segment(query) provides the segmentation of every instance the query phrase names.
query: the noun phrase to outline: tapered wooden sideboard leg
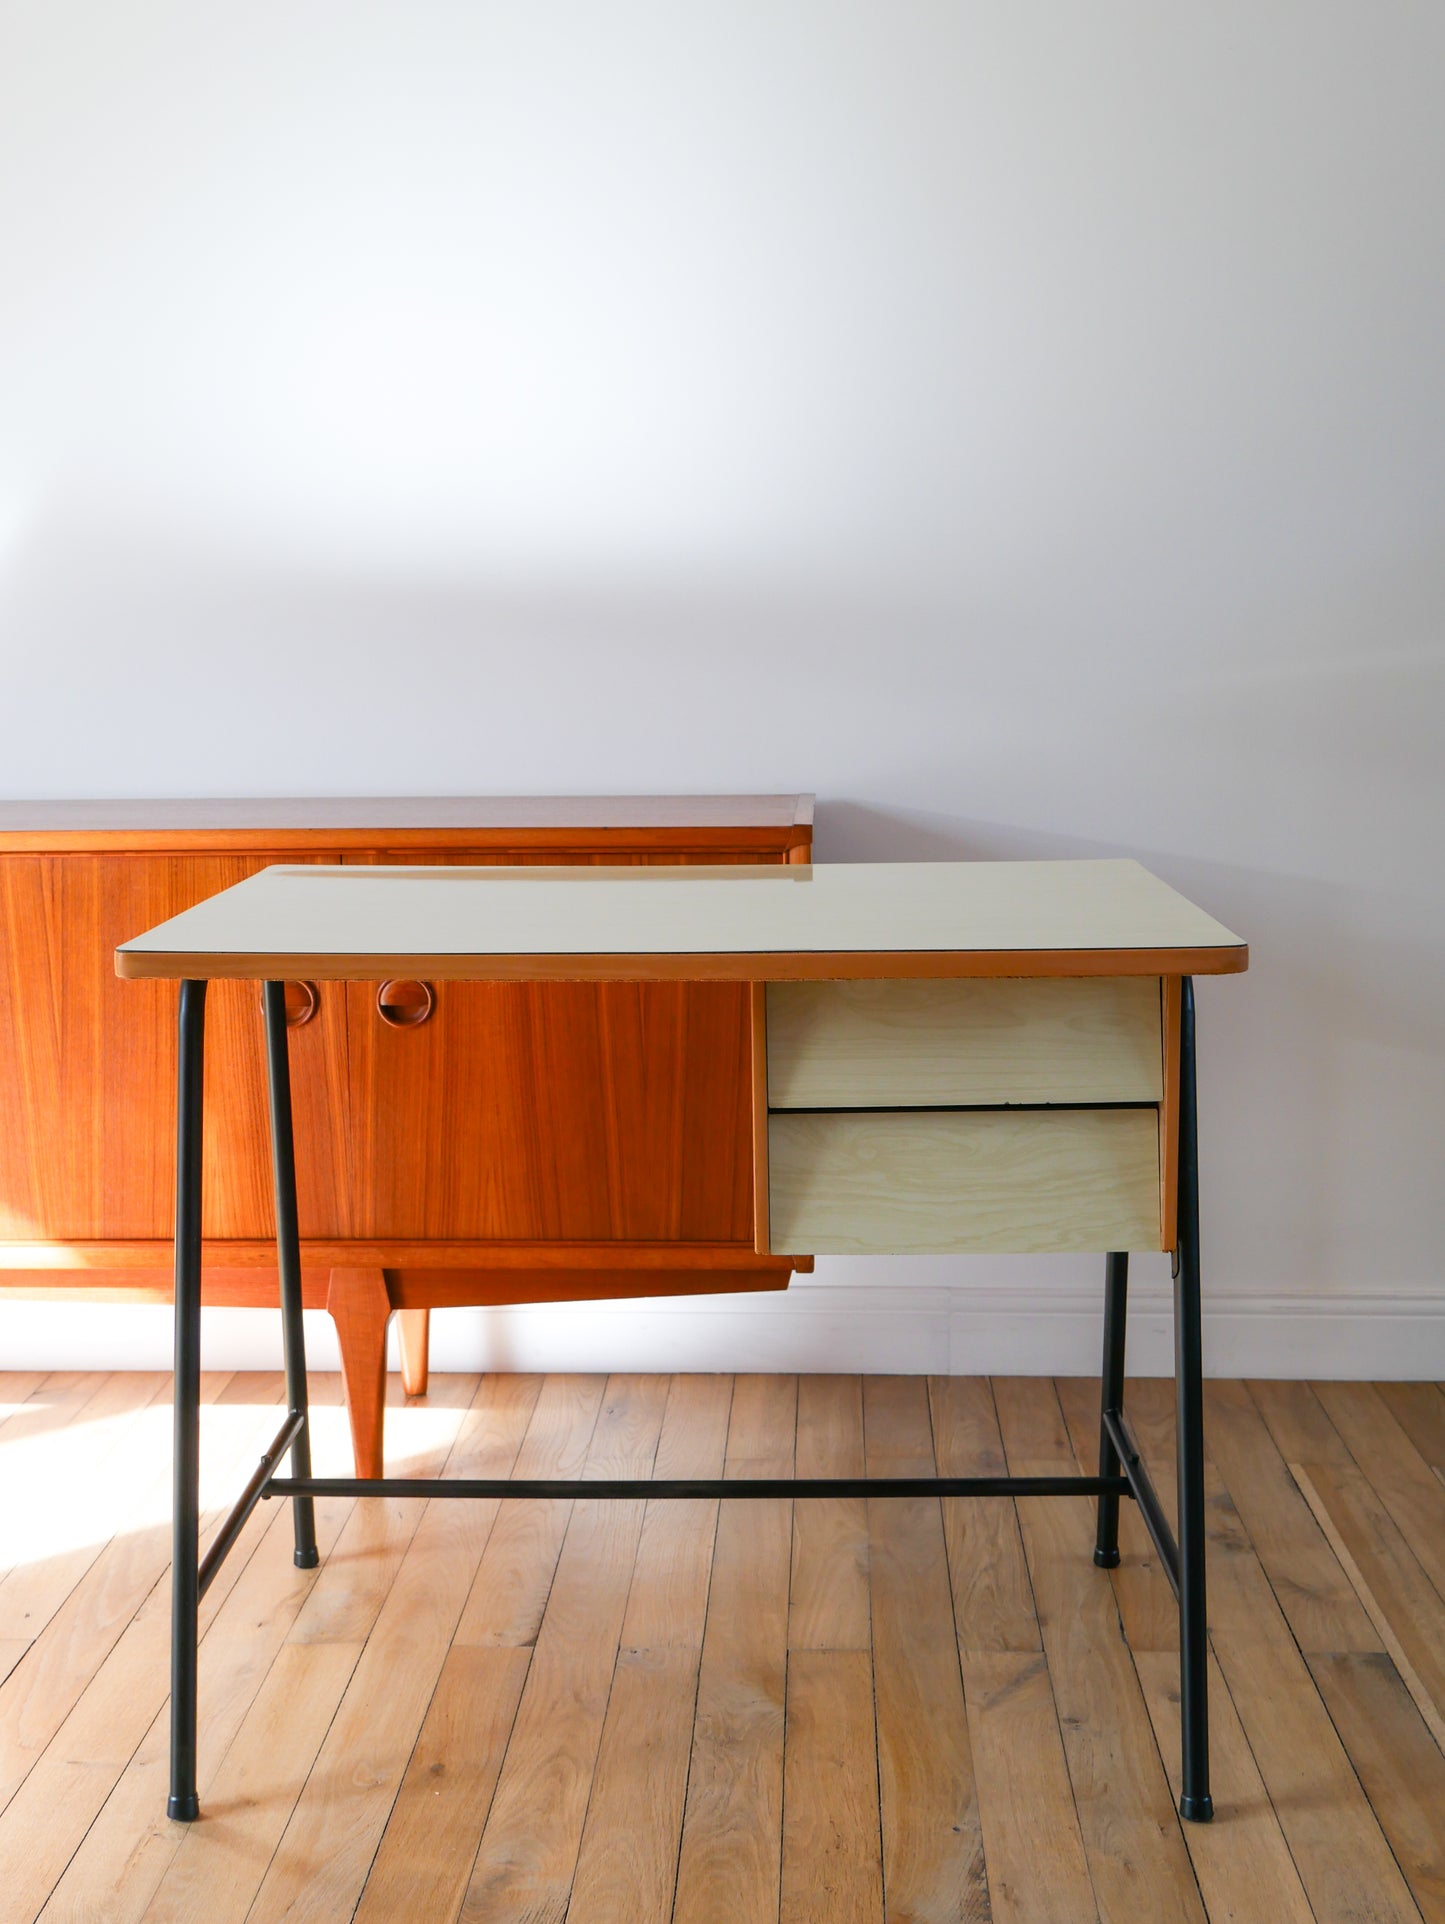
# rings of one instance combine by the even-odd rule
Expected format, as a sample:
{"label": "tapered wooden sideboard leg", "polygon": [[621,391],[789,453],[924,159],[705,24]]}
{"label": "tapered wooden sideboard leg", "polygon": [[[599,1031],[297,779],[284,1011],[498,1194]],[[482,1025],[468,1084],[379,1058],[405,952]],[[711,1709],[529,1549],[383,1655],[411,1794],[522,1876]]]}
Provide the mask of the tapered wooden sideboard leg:
{"label": "tapered wooden sideboard leg", "polygon": [[386,1333],[391,1307],[382,1268],[332,1268],[327,1307],[336,1325],[344,1386],[357,1477],[379,1478],[383,1473],[386,1349]]}
{"label": "tapered wooden sideboard leg", "polygon": [[397,1317],[402,1380],[406,1396],[421,1396],[427,1392],[429,1373],[429,1308],[398,1309]]}

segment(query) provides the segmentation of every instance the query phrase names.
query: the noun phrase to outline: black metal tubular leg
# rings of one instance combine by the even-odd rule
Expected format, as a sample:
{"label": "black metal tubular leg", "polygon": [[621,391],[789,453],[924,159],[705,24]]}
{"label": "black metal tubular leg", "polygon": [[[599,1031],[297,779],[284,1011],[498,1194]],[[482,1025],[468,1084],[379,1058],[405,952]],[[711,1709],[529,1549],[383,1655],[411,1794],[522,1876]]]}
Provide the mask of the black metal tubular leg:
{"label": "black metal tubular leg", "polygon": [[1182,1775],[1181,1815],[1194,1822],[1210,1821],[1214,1813],[1209,1787],[1208,1648],[1206,1603],[1201,1306],[1194,986],[1187,977],[1182,982],[1178,1207],[1178,1259],[1174,1283],[1177,1412],[1179,1588],[1181,1673]]}
{"label": "black metal tubular leg", "polygon": [[[299,1479],[311,1477],[306,1367],[291,1095],[284,983],[267,981],[263,986],[266,1034],[278,1260],[287,1398],[290,1413],[303,1418],[291,1447],[291,1474]],[[292,1498],[296,1567],[315,1568],[319,1561],[315,1535],[314,1498],[298,1495]]]}
{"label": "black metal tubular leg", "polygon": [[172,1627],[169,1817],[187,1822],[199,1816],[196,1788],[199,1444],[203,1065],[206,981],[187,980],[181,984],[178,1029],[179,1052],[176,1180]]}
{"label": "black metal tubular leg", "polygon": [[[1101,1419],[1098,1474],[1105,1479],[1119,1476],[1121,1464],[1104,1417],[1106,1413],[1121,1414],[1123,1405],[1126,1337],[1128,1253],[1116,1252],[1107,1255],[1101,1396]],[[1107,1493],[1099,1496],[1094,1561],[1102,1569],[1119,1565],[1118,1532],[1119,1504],[1117,1494]]]}

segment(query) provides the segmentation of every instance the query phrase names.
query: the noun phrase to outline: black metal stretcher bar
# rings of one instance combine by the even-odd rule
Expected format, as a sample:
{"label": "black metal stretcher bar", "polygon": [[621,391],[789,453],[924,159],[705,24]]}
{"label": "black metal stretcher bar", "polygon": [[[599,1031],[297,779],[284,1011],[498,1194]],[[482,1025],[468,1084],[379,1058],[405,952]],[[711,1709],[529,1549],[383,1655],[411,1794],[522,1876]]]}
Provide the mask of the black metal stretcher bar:
{"label": "black metal stretcher bar", "polygon": [[875,1497],[879,1498],[1090,1495],[1130,1493],[1127,1477],[1104,1478],[1075,1475],[1051,1477],[754,1478],[657,1480],[635,1479],[518,1480],[429,1478],[276,1478],[259,1472],[262,1496],[382,1496],[407,1498],[678,1499]]}
{"label": "black metal stretcher bar", "polygon": [[273,1494],[275,1465],[287,1449],[293,1445],[306,1425],[307,1417],[300,1411],[292,1409],[260,1461],[200,1562],[198,1573],[198,1597],[203,1598],[258,1501]]}
{"label": "black metal stretcher bar", "polygon": [[1177,1604],[1180,1594],[1179,1550],[1151,1477],[1143,1462],[1131,1430],[1121,1412],[1106,1409],[1103,1413],[1103,1427],[1121,1461],[1131,1494],[1137,1501],[1141,1516],[1157,1551]]}
{"label": "black metal stretcher bar", "polygon": [[[317,1567],[314,1497],[655,1499],[861,1496],[871,1498],[1083,1495],[1098,1498],[1095,1562],[1105,1568],[1118,1565],[1118,1499],[1132,1496],[1160,1557],[1180,1610],[1182,1786],[1180,1813],[1191,1821],[1208,1821],[1213,1813],[1208,1774],[1207,1656],[1194,1006],[1192,981],[1185,977],[1181,997],[1178,1242],[1174,1260],[1179,1528],[1177,1542],[1123,1413],[1128,1257],[1118,1251],[1107,1256],[1099,1472],[1096,1476],[994,1477],[534,1480],[315,1477],[311,1472],[288,1045],[283,983],[263,983],[280,1288],[288,1415],[201,1560],[198,1553],[203,1062],[206,981],[183,980],[180,993],[177,1135],[173,1567],[169,1817],[183,1821],[196,1819],[198,1604],[258,1502],[277,1495],[293,1502],[296,1566]],[[277,1465],[289,1449],[292,1474],[277,1475]]]}

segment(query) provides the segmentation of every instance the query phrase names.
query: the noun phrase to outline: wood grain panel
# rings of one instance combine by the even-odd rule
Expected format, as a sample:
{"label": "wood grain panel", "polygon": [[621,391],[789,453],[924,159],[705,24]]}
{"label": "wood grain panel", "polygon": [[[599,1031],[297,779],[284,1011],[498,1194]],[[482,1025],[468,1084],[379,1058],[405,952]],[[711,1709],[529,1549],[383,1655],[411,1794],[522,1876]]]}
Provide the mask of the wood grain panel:
{"label": "wood grain panel", "polygon": [[769,1104],[774,1109],[1061,1103],[1160,1102],[1162,1091],[1159,981],[1145,976],[1114,979],[1035,981],[773,983],[767,990]]}
{"label": "wood grain panel", "polygon": [[769,1120],[770,1237],[775,1251],[806,1250],[816,1253],[1029,1252],[1157,1249],[1161,1238],[1156,1110],[1112,1110],[774,1113]]}
{"label": "wood grain panel", "polygon": [[735,987],[441,984],[434,1016],[421,1028],[393,1029],[378,1019],[370,985],[348,986],[354,1225],[359,1235],[468,1240],[730,1242],[751,1248],[751,1123],[746,992]]}
{"label": "wood grain panel", "polygon": [[[353,1222],[358,1234],[576,1242],[596,1240],[751,1242],[751,1048],[747,989],[738,985],[442,984],[433,1017],[417,1028],[389,1028],[377,1015],[372,984],[346,987],[354,1152]],[[465,866],[468,855],[433,851],[439,866]],[[517,851],[518,866],[553,865],[548,856]],[[641,867],[661,858],[639,849],[620,858]],[[394,851],[378,850],[350,861],[385,862]]]}
{"label": "wood grain panel", "polygon": [[[0,1137],[0,1236],[15,1240],[168,1238],[173,1206],[176,993],[172,988],[118,981],[109,959],[116,942],[264,868],[275,856],[258,852],[242,856],[0,856],[0,1108],[8,1122]],[[208,993],[204,1213],[208,1236],[269,1238],[273,1233],[262,1018],[255,984],[216,983]],[[345,1233],[344,1127],[338,1127],[345,991],[322,984],[318,1017],[290,1034],[298,1169],[298,1201],[303,1235]]]}

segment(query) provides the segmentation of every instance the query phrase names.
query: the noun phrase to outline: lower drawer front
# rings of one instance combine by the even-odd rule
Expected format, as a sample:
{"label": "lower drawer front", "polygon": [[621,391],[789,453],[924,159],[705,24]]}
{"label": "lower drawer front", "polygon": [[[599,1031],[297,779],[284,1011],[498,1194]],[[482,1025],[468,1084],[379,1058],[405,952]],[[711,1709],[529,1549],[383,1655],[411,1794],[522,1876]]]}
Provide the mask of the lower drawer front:
{"label": "lower drawer front", "polygon": [[1000,1110],[774,1113],[769,1118],[769,1242],[774,1253],[950,1253],[1157,1250],[1161,1243],[1158,1113],[1153,1107],[1088,1110],[1016,1111]]}

